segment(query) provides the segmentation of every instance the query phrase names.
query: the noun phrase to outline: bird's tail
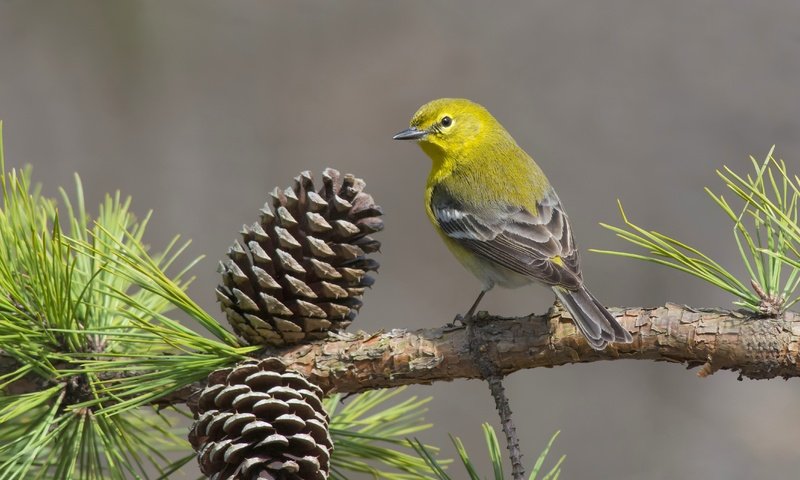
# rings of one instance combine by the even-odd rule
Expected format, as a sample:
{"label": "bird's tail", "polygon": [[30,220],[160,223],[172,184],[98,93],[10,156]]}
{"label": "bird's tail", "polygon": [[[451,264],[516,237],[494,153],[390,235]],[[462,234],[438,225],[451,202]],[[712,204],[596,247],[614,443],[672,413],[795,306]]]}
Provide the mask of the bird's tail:
{"label": "bird's tail", "polygon": [[570,313],[576,326],[586,338],[591,347],[596,350],[603,350],[609,342],[632,343],[632,335],[620,325],[615,318],[585,287],[581,286],[578,290],[569,290],[559,287],[553,287],[553,290],[560,301]]}

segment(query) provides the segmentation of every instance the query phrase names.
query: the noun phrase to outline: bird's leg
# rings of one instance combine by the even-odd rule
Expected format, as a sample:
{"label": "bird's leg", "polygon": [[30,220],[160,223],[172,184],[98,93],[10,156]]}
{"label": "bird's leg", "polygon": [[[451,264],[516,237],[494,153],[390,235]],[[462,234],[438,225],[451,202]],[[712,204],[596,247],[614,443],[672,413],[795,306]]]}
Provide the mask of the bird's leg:
{"label": "bird's leg", "polygon": [[452,328],[456,326],[456,323],[460,323],[465,327],[471,321],[474,314],[477,308],[483,297],[488,290],[485,289],[481,291],[476,299],[465,315],[457,314],[452,323],[445,325],[445,328]]}
{"label": "bird's leg", "polygon": [[481,290],[481,291],[472,305],[464,317],[460,318],[462,322],[469,322],[472,318],[478,306],[481,301],[487,290]]}

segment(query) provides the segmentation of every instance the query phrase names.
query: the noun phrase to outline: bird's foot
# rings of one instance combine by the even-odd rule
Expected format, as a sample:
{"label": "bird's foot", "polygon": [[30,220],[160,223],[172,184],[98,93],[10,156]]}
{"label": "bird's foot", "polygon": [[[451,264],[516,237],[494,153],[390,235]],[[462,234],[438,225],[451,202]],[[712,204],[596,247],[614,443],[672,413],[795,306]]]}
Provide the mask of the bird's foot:
{"label": "bird's foot", "polygon": [[549,317],[558,316],[567,311],[563,304],[557,298],[548,310],[547,314]]}
{"label": "bird's foot", "polygon": [[447,332],[460,329],[467,327],[468,321],[462,314],[457,314],[454,318],[452,322],[448,323],[443,326],[443,331]]}

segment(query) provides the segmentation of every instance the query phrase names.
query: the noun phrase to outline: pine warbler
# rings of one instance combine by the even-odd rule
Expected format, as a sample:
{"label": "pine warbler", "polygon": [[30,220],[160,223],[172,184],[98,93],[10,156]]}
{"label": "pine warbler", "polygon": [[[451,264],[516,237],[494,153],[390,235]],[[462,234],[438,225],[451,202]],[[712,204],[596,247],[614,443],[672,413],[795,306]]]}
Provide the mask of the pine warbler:
{"label": "pine warbler", "polygon": [[609,342],[632,342],[632,337],[584,286],[576,248],[568,218],[553,188],[540,168],[503,127],[484,107],[465,99],[438,99],[425,104],[414,114],[409,128],[394,135],[395,140],[415,140],[433,161],[425,192],[425,203],[429,219],[455,257],[482,282],[482,289],[466,315],[469,320],[486,292],[496,285],[512,289],[535,282],[549,286],[570,313],[575,323],[593,349],[604,349]]}

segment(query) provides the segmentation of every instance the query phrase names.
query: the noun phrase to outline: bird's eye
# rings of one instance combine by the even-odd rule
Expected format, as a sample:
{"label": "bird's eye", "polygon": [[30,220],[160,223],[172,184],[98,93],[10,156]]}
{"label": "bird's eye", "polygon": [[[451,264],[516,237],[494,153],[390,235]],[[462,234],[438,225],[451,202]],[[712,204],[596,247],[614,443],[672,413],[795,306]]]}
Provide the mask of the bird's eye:
{"label": "bird's eye", "polygon": [[444,116],[441,120],[440,122],[443,127],[447,127],[451,126],[453,122],[450,116]]}

